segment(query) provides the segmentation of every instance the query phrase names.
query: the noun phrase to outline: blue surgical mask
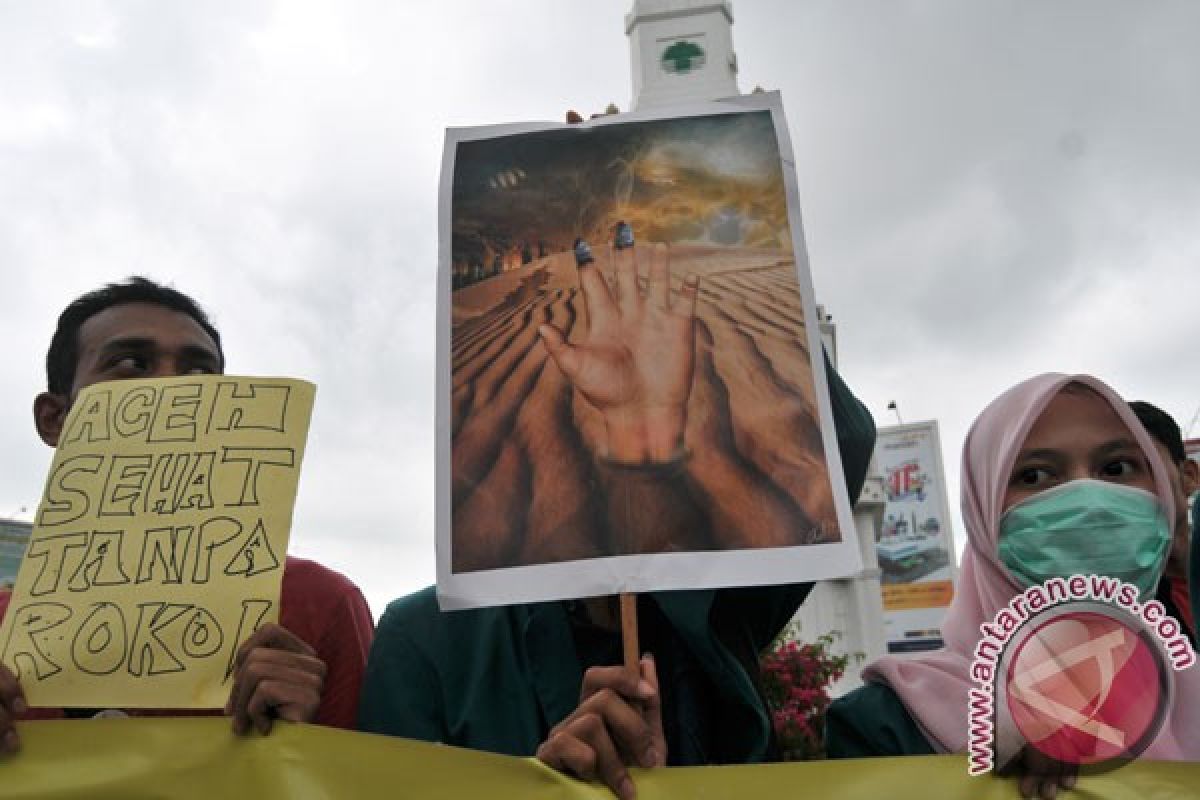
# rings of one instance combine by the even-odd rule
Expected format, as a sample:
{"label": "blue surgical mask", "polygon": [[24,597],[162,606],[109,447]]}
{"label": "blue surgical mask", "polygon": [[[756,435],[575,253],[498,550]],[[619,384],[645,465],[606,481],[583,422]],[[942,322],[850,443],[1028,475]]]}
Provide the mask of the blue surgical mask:
{"label": "blue surgical mask", "polygon": [[1025,499],[1009,508],[1000,519],[999,556],[1002,562],[1026,588],[1056,577],[1068,577],[1075,574],[1096,574],[1118,578],[1137,587],[1143,600],[1153,595],[1166,561],[1171,539],[1171,531],[1161,503],[1155,495],[1140,489],[1104,481],[1085,479],[1068,482]]}

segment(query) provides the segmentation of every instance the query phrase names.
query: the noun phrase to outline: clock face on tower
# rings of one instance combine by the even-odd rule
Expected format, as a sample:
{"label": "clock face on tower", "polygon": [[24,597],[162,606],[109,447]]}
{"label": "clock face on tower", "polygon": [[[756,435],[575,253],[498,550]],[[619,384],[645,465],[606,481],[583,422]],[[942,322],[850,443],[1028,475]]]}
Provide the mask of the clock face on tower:
{"label": "clock face on tower", "polygon": [[697,43],[684,39],[680,39],[673,42],[663,50],[659,64],[665,72],[675,74],[686,74],[701,68],[705,64],[706,58],[705,52]]}

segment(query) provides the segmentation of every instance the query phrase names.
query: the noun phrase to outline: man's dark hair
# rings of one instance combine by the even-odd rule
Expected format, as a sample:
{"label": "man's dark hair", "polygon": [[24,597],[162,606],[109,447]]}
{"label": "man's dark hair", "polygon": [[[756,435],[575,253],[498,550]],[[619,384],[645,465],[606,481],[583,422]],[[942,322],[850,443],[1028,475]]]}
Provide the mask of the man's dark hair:
{"label": "man's dark hair", "polygon": [[1172,417],[1160,408],[1144,401],[1130,402],[1130,407],[1151,436],[1166,447],[1172,458],[1178,464],[1184,462],[1187,458],[1186,452],[1180,427]]}
{"label": "man's dark hair", "polygon": [[112,283],[78,297],[66,307],[60,316],[46,356],[47,383],[49,392],[67,396],[71,391],[79,356],[79,330],[88,319],[111,307],[133,303],[148,303],[187,314],[210,336],[216,345],[221,365],[224,366],[224,355],[219,334],[206,314],[192,298],[172,288],[164,286],[144,277],[134,275],[121,283]]}

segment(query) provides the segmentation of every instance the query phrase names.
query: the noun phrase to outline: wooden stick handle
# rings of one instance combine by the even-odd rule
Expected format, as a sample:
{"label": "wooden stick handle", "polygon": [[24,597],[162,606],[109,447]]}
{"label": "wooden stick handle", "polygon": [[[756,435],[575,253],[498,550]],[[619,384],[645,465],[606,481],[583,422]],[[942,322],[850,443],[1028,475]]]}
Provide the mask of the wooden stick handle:
{"label": "wooden stick handle", "polygon": [[623,644],[624,664],[626,670],[636,675],[640,675],[640,656],[637,614],[637,595],[633,593],[621,593],[619,597],[621,617],[621,627]]}

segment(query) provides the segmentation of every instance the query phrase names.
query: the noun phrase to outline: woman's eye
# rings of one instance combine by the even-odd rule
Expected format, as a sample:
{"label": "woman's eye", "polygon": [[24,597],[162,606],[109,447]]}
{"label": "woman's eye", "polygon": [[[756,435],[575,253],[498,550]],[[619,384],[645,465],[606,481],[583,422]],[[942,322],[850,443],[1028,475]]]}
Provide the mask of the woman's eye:
{"label": "woman's eye", "polygon": [[1128,477],[1136,473],[1137,469],[1137,465],[1131,460],[1127,459],[1120,459],[1108,463],[1103,467],[1102,472],[1105,477],[1115,477],[1117,478]]}
{"label": "woman's eye", "polygon": [[1040,467],[1028,467],[1018,471],[1015,475],[1014,483],[1019,486],[1030,487],[1041,486],[1050,480],[1052,476],[1047,469]]}

